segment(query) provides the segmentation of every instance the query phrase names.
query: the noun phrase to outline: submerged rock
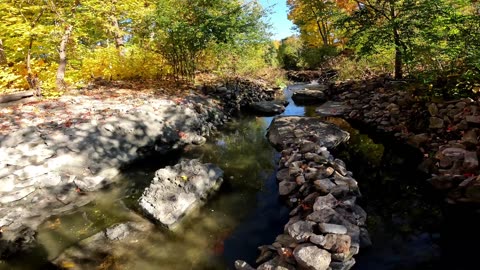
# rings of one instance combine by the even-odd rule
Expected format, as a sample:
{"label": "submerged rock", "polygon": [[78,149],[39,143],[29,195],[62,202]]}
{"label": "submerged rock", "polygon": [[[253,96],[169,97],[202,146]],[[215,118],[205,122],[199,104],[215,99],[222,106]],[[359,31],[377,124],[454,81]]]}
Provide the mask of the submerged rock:
{"label": "submerged rock", "polygon": [[218,188],[223,180],[223,171],[215,165],[211,164],[203,164],[196,160],[184,160],[173,167],[169,166],[156,172],[155,177],[150,185],[144,192],[139,201],[140,206],[145,213],[151,218],[165,226],[171,228],[194,207],[199,205],[207,198],[210,193]]}
{"label": "submerged rock", "polygon": [[285,110],[285,106],[281,103],[283,102],[275,101],[258,101],[260,102],[255,102],[249,105],[250,109],[255,113],[262,115],[275,115],[283,113]]}
{"label": "submerged rock", "polygon": [[343,102],[339,102],[327,101],[327,102],[318,107],[316,110],[317,113],[323,116],[341,116],[351,109],[347,104]]}

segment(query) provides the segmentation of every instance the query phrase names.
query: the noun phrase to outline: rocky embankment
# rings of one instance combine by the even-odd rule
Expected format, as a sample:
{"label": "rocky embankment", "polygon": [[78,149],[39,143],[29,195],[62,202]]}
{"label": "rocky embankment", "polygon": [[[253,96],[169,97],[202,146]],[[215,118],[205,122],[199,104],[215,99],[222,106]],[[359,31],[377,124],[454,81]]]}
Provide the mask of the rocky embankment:
{"label": "rocky embankment", "polygon": [[407,83],[387,80],[383,78],[373,80],[356,82],[352,81],[331,85],[328,91],[329,99],[334,100],[341,103],[331,103],[336,106],[323,106],[316,111],[325,114],[342,112],[343,117],[369,126],[371,130],[389,134],[419,149],[424,155],[424,162],[418,167],[423,171],[431,175],[429,182],[436,188],[446,192],[448,203],[480,203],[480,176],[478,155],[480,150],[478,138],[480,134],[480,101],[469,98],[438,102],[418,100],[412,92],[407,90]]}
{"label": "rocky embankment", "polygon": [[[366,212],[355,202],[360,193],[357,183],[352,177],[352,173],[348,171],[343,161],[334,158],[328,150],[349,139],[348,133],[331,124],[321,122],[318,118],[294,117],[277,117],[273,120],[267,135],[269,140],[281,153],[277,178],[279,182],[279,192],[284,198],[291,209],[289,222],[284,226],[284,233],[278,236],[273,244],[260,247],[261,254],[256,263],[260,264],[257,269],[313,269],[317,270],[336,269],[348,270],[356,263],[353,256],[357,254],[360,248],[371,244],[366,227]],[[235,265],[237,269],[248,270],[255,269],[245,262],[238,260]]]}
{"label": "rocky embankment", "polygon": [[[58,100],[41,102],[11,110],[6,114],[0,114],[5,120],[1,127],[5,130],[8,124],[11,133],[0,133],[0,258],[6,258],[17,253],[29,250],[35,246],[37,227],[48,217],[70,211],[93,200],[97,190],[108,187],[122,168],[137,159],[153,152],[164,154],[189,144],[203,144],[206,138],[228,119],[232,104],[242,104],[253,98],[238,98],[255,96],[255,101],[274,95],[274,90],[264,88],[251,90],[255,83],[246,85],[239,82],[237,86],[227,85],[220,102],[203,95],[194,95],[170,98],[153,94],[132,91],[120,95],[116,93],[105,100],[97,98],[101,93],[95,94],[95,89],[91,90],[84,96],[65,96]],[[34,113],[43,112],[38,118]]]}
{"label": "rocky embankment", "polygon": [[271,115],[282,113],[285,109],[286,104],[284,100],[275,100],[281,93],[278,88],[270,88],[264,82],[246,79],[236,78],[231,78],[225,82],[214,85],[209,85],[203,86],[202,91],[207,94],[216,96],[223,101],[225,112],[229,115],[237,115],[240,111],[247,110],[251,110],[260,114]]}

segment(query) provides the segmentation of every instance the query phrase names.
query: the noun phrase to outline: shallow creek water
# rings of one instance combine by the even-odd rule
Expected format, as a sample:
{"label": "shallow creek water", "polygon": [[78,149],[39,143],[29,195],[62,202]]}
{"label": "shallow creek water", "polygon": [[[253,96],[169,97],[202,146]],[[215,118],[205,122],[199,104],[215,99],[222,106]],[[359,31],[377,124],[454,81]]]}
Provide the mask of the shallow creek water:
{"label": "shallow creek water", "polygon": [[[232,269],[235,259],[242,259],[254,265],[258,246],[272,243],[288,220],[288,210],[279,199],[275,177],[277,153],[269,144],[264,136],[272,117],[244,116],[225,126],[220,134],[210,139],[206,145],[188,148],[183,152],[164,157],[155,157],[135,163],[120,176],[116,185],[97,194],[93,202],[69,214],[53,217],[41,226],[38,236],[41,247],[32,257],[1,266],[6,269],[42,269],[44,261],[55,259],[63,250],[109,226],[122,222],[139,220],[135,213],[137,200],[157,169],[174,164],[181,158],[198,158],[202,161],[215,163],[225,171],[225,180],[219,192],[210,199],[208,203],[184,220],[173,233],[159,227],[141,240],[140,248],[133,250],[125,250],[110,257],[109,262],[98,265],[100,269]],[[353,171],[363,194],[361,204],[369,214],[368,224],[374,246],[361,251],[354,269],[438,269],[440,228],[442,215],[436,198],[425,195],[429,188],[417,184],[424,178],[415,172],[416,155],[400,147],[378,144],[368,136],[353,128],[344,120],[336,118],[325,118],[350,132],[352,138],[344,148],[335,151],[335,155],[345,160],[349,169]],[[315,116],[314,107],[295,106],[292,101],[283,115],[298,115]],[[290,98],[291,92],[304,86],[294,85],[286,89],[286,97]]]}

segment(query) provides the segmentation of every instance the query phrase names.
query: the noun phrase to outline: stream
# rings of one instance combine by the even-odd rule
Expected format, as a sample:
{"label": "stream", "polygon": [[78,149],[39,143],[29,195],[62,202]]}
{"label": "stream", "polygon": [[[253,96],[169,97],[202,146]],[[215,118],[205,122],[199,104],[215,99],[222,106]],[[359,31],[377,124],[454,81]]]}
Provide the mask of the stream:
{"label": "stream", "polygon": [[[203,162],[215,163],[224,170],[224,182],[220,190],[201,208],[185,219],[174,232],[159,227],[142,239],[141,248],[133,250],[125,250],[108,257],[109,261],[101,264],[98,269],[232,269],[235,260],[242,259],[254,265],[258,253],[257,246],[271,244],[287,222],[289,211],[278,197],[278,191],[275,177],[278,154],[267,141],[264,135],[273,117],[258,117],[245,115],[226,125],[220,134],[212,138],[204,146],[192,146],[179,153],[173,153],[166,157],[153,157],[137,162],[124,171],[114,186],[97,194],[93,202],[69,214],[52,217],[40,227],[38,237],[40,247],[30,257],[12,261],[7,264],[0,263],[0,269],[46,269],[45,262],[54,259],[66,249],[81,240],[117,223],[138,220],[136,201],[152,179],[155,171],[165,166],[177,163],[180,158],[198,158]],[[344,160],[358,182],[363,196],[359,203],[369,214],[368,227],[373,243],[371,248],[361,250],[353,269],[361,270],[368,269],[441,269],[441,234],[443,217],[439,200],[426,184],[425,176],[418,173],[415,168],[421,157],[413,150],[387,142],[381,143],[371,138],[365,131],[356,129],[342,119],[326,117],[326,121],[336,124],[351,133],[351,139],[348,144],[334,151],[335,156]],[[283,115],[295,115],[316,116],[314,106],[296,106],[290,99],[292,91],[303,88],[303,85],[293,85],[284,90],[290,103]]]}

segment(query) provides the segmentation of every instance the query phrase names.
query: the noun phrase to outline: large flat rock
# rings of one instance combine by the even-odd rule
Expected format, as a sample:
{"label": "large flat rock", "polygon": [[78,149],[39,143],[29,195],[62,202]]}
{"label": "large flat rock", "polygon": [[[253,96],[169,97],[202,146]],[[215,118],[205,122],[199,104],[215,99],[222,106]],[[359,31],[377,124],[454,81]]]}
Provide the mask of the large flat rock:
{"label": "large flat rock", "polygon": [[351,109],[352,108],[343,102],[341,102],[327,101],[327,102],[319,106],[316,110],[317,113],[323,116],[340,116],[344,115],[347,111]]}
{"label": "large flat rock", "polygon": [[326,96],[323,90],[313,89],[306,89],[302,90],[298,90],[294,92],[292,96],[292,100],[297,104],[318,104],[322,103],[326,101]]}
{"label": "large flat rock", "polygon": [[308,138],[308,140],[316,143],[321,146],[324,146],[328,148],[333,148],[344,142],[348,141],[350,137],[349,133],[332,124],[324,122],[317,118],[311,117],[290,116],[280,117],[275,117],[268,129],[267,137],[274,147],[279,150],[284,149],[289,145],[298,143],[302,140]]}
{"label": "large flat rock", "polygon": [[203,164],[196,160],[182,160],[179,164],[161,169],[157,171],[151,184],[144,192],[139,201],[140,206],[147,216],[162,224],[169,228],[173,228],[190,210],[201,204],[207,199],[208,195],[217,189],[220,185],[222,181],[223,171],[215,165],[207,163]]}

